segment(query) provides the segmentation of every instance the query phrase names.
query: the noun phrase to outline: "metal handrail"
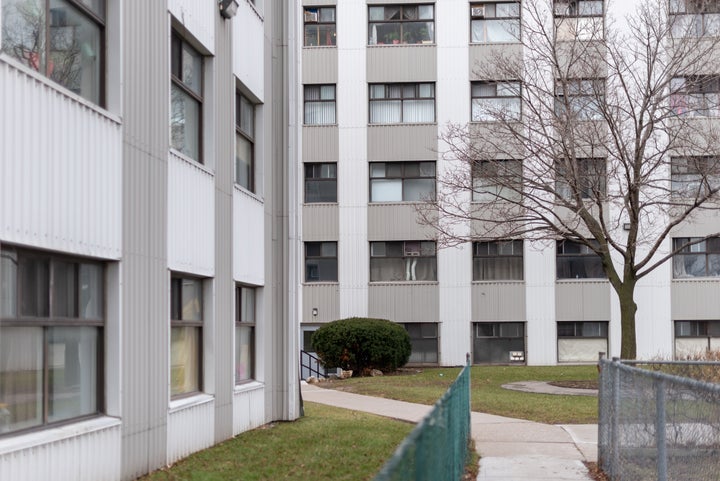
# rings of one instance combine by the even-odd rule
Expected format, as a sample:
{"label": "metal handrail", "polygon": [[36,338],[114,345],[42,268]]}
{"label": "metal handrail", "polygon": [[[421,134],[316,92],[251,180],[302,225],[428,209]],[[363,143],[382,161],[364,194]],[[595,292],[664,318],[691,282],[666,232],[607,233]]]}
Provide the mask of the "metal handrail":
{"label": "metal handrail", "polygon": [[[300,352],[301,373],[305,372],[304,369],[308,369],[309,375],[313,375],[319,379],[327,377],[326,371],[322,364],[320,358],[309,352],[302,350]],[[304,362],[307,358],[307,364]]]}

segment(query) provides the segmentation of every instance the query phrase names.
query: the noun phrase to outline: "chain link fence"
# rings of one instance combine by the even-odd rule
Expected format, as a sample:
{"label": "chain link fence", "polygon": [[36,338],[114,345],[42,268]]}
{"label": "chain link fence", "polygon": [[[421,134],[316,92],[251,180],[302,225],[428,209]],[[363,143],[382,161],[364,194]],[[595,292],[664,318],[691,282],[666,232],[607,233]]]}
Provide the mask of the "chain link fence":
{"label": "chain link fence", "polygon": [[600,465],[611,480],[654,481],[699,481],[720,479],[720,385],[698,379],[716,379],[720,366],[719,362],[660,362],[646,363],[600,359],[598,459]]}
{"label": "chain link fence", "polygon": [[421,421],[401,444],[376,477],[374,481],[459,481],[464,471],[470,438],[470,366],[467,365],[427,416]]}

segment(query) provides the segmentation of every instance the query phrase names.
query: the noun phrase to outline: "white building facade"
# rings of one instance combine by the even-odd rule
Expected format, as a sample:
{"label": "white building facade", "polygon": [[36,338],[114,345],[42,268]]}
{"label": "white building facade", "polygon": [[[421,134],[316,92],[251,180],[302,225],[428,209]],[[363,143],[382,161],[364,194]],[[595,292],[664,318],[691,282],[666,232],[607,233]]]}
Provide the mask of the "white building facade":
{"label": "white building facade", "polygon": [[297,301],[295,271],[285,257],[293,245],[296,207],[287,194],[295,185],[293,122],[294,84],[293,33],[287,2],[266,0],[232,2],[95,0],[1,0],[0,57],[0,479],[107,480],[132,479],[271,420],[292,420],[299,416]]}
{"label": "white building facade", "polygon": [[[302,119],[302,151],[297,175],[302,204],[301,324],[303,349],[312,352],[311,333],[324,323],[351,316],[385,318],[406,325],[413,345],[412,364],[462,365],[468,352],[474,364],[549,364],[595,362],[600,351],[616,357],[620,354],[620,308],[616,297],[596,258],[576,246],[552,241],[530,242],[526,240],[465,242],[455,247],[438,249],[435,229],[418,220],[416,205],[421,199],[434,196],[438,179],[458,162],[439,139],[448,124],[479,126],[486,120],[472,106],[488,101],[506,102],[497,83],[492,86],[478,73],[494,52],[528,54],[516,39],[529,3],[508,1],[423,0],[304,0],[296,2],[298,29],[304,29],[304,38],[296,47],[302,64],[296,115]],[[663,264],[640,282],[636,290],[638,358],[679,356],[719,346],[720,337],[720,310],[714,240],[710,239],[693,250]],[[609,10],[619,19],[638,2],[547,1],[548,26],[562,16],[576,17],[577,26],[602,25]],[[668,253],[672,243],[720,232],[717,211],[708,210],[675,228],[664,251]],[[713,1],[701,12],[693,2],[670,2],[670,13],[701,25],[720,13]],[[706,268],[681,272],[677,267],[695,260]],[[468,190],[466,203],[478,202]]]}

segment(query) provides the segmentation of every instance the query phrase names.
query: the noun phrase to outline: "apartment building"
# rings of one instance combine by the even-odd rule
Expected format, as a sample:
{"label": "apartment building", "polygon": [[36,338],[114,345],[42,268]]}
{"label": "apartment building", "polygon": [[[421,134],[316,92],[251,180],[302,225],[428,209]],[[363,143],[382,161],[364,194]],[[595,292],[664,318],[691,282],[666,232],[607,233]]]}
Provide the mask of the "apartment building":
{"label": "apartment building", "polygon": [[[609,2],[585,0],[539,1],[301,0],[297,22],[305,37],[296,47],[302,65],[297,94],[302,146],[297,175],[302,204],[301,347],[311,352],[310,334],[325,322],[352,316],[383,317],[405,325],[413,345],[411,364],[462,365],[468,352],[473,363],[524,363],[530,365],[594,362],[600,351],[619,356],[621,340],[619,303],[596,254],[585,246],[568,241],[529,242],[529,238],[478,239],[447,248],[439,247],[435,228],[418,220],[416,205],[423,199],[434,197],[443,186],[438,180],[457,163],[440,137],[450,123],[482,130],[491,120],[482,113],[492,106],[521,118],[520,79],[485,76],[482,66],[497,54],[521,56],[529,67],[534,58],[520,43],[531,10],[546,19],[546,27],[560,40],[584,41],[584,31],[602,32],[610,11],[620,21],[641,2]],[[641,358],[678,356],[720,346],[720,305],[718,301],[717,239],[711,238],[690,246],[643,278],[636,289],[637,353]],[[672,1],[656,3],[659,12],[695,38],[716,35],[713,25],[720,13],[717,2]],[[717,210],[709,209],[676,226],[658,251],[658,255],[719,232]],[[697,167],[682,168],[680,156],[672,170],[672,191],[697,182]],[[717,95],[710,81],[706,88],[678,88],[678,97],[693,103],[696,95],[707,101]],[[573,95],[605,86],[602,80],[580,78]],[[460,203],[481,205],[485,194],[469,189]],[[692,112],[711,125],[718,112],[716,107]],[[555,98],[572,94],[555,88]]]}
{"label": "apartment building", "polygon": [[293,249],[295,207],[293,202],[295,141],[288,126],[295,123],[294,100],[294,50],[285,47],[294,38],[287,2],[270,0],[170,1],[94,0],[1,0],[0,81],[0,479],[106,480],[132,479],[271,420],[292,420],[299,416],[297,309]]}

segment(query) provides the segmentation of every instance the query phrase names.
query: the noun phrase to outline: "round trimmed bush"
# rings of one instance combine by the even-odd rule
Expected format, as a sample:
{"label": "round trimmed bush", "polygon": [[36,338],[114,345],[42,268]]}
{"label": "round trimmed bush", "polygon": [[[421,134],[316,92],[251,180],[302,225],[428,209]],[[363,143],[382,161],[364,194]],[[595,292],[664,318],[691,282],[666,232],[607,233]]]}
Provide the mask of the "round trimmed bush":
{"label": "round trimmed bush", "polygon": [[374,369],[386,372],[395,370],[408,362],[411,352],[411,347],[409,335],[402,325],[383,319],[361,318],[356,317],[333,321],[319,328],[312,336],[312,344],[325,367],[339,367],[353,370],[353,376],[363,375]]}

